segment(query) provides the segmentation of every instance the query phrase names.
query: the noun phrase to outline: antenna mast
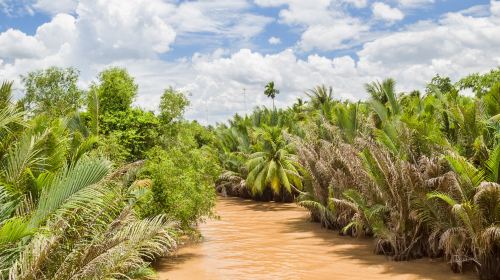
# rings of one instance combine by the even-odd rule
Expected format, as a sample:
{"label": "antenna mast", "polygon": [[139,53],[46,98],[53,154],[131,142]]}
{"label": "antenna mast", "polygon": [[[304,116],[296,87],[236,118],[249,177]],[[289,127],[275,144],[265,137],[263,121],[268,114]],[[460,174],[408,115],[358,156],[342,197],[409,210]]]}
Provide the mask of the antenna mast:
{"label": "antenna mast", "polygon": [[247,113],[247,109],[246,98],[246,88],[243,88],[244,105],[245,114]]}

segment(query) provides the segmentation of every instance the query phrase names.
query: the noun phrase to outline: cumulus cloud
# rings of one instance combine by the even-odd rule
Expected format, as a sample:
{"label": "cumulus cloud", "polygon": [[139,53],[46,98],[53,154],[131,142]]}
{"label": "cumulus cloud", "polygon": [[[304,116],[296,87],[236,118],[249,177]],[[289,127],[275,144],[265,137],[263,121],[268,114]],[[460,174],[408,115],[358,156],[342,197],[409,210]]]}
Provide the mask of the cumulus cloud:
{"label": "cumulus cloud", "polygon": [[[434,21],[422,21],[400,28],[396,31],[365,39],[370,33],[369,26],[338,8],[351,1],[334,2],[325,0],[302,1],[282,0],[255,0],[262,7],[280,7],[279,22],[297,28],[301,32],[296,46],[277,53],[264,54],[250,48],[232,50],[221,49],[208,53],[197,53],[173,60],[162,59],[160,55],[171,50],[179,36],[194,36],[199,33],[209,33],[218,38],[240,38],[244,40],[259,33],[273,19],[251,14],[247,1],[191,1],[178,4],[157,0],[120,1],[116,0],[104,1],[81,0],[72,14],[61,13],[54,15],[50,21],[40,26],[32,36],[12,28],[0,33],[0,77],[14,79],[30,70],[52,66],[74,66],[82,70],[82,84],[88,84],[104,67],[115,66],[127,67],[141,87],[136,105],[154,110],[164,88],[172,86],[191,93],[192,106],[187,112],[188,118],[211,123],[224,120],[235,113],[245,113],[242,91],[246,88],[247,109],[260,105],[271,105],[270,101],[263,95],[263,87],[269,80],[274,80],[281,92],[277,99],[277,106],[289,105],[307,89],[319,84],[332,85],[338,98],[355,100],[366,97],[362,83],[393,76],[398,82],[398,90],[421,89],[437,72],[455,79],[472,72],[483,72],[500,65],[500,36],[500,1],[492,1],[482,13],[451,12]],[[335,56],[316,55],[313,50],[335,50],[348,47],[351,41],[363,42],[356,48],[356,56],[349,53]],[[261,22],[257,29],[251,23],[256,20]]]}
{"label": "cumulus cloud", "polygon": [[324,0],[311,0],[307,1],[287,0],[256,0],[255,3],[263,7],[281,7],[279,14],[279,23],[301,28],[302,30],[301,38],[297,45],[304,50],[308,51],[316,49],[324,51],[328,51],[342,49],[359,39],[362,33],[369,30],[369,26],[359,19],[352,16],[347,12],[345,4],[352,4],[358,7],[364,7],[368,2],[360,0],[344,0],[340,1]]}
{"label": "cumulus cloud", "polygon": [[[204,1],[175,3],[161,0],[140,0],[128,1],[114,0],[104,1],[80,0],[75,8],[73,14],[60,13],[53,16],[50,21],[39,26],[33,36],[16,29],[10,29],[0,34],[0,58],[11,64],[22,63],[21,59],[40,58],[34,65],[45,65],[42,61],[50,60],[54,56],[60,57],[63,52],[65,64],[86,68],[90,65],[103,65],[126,59],[158,59],[158,55],[168,52],[179,34],[187,36],[202,32],[206,32],[230,38],[246,40],[258,34],[273,19],[244,12],[249,6],[245,0],[226,0],[211,2]],[[39,1],[32,5],[41,5],[48,2]],[[4,4],[10,7],[10,0],[4,0]],[[32,66],[21,70],[30,71]],[[51,9],[49,4],[43,8]]]}
{"label": "cumulus cloud", "polygon": [[59,0],[55,1],[51,0],[0,0],[0,10],[4,12],[7,16],[16,16],[26,14],[32,15],[36,12],[42,12],[50,15],[54,15],[60,13],[70,13],[74,11],[78,3],[78,0]]}
{"label": "cumulus cloud", "polygon": [[[483,72],[500,65],[500,54],[497,50],[500,40],[497,35],[500,31],[500,15],[494,2],[490,8],[491,13],[486,17],[476,17],[455,13],[447,14],[436,22],[422,22],[409,26],[403,30],[376,39],[364,45],[357,54],[360,60],[356,61],[350,56],[331,58],[312,54],[301,60],[293,50],[287,50],[269,56],[247,50],[242,50],[229,56],[216,58],[202,57],[193,60],[189,69],[195,69],[192,77],[193,82],[187,85],[194,92],[201,92],[208,88],[197,105],[200,111],[190,110],[187,116],[204,120],[205,115],[209,115],[209,121],[222,120],[235,112],[241,113],[243,109],[242,87],[247,88],[247,102],[251,98],[251,105],[270,105],[262,93],[264,83],[273,79],[282,93],[278,98],[279,106],[289,105],[298,97],[303,97],[303,91],[321,83],[332,85],[338,98],[357,100],[367,97],[363,87],[364,83],[393,76],[398,82],[398,90],[405,91],[424,88],[426,83],[437,73],[448,76],[455,80],[472,72]],[[208,109],[208,114],[203,112]]]}
{"label": "cumulus cloud", "polygon": [[80,39],[74,48],[81,48],[94,59],[102,61],[134,57],[152,57],[156,54],[167,52],[175,39],[176,33],[166,19],[174,11],[175,7],[160,0],[145,0],[129,1],[113,0],[103,1],[81,0],[76,11],[78,18],[77,28]]}
{"label": "cumulus cloud", "polygon": [[315,25],[308,28],[301,36],[301,40],[298,45],[303,49],[307,51],[315,49],[324,50],[335,50],[345,48],[352,41],[359,38],[361,33],[368,30],[368,27],[356,21],[339,20],[330,25]]}
{"label": "cumulus cloud", "polygon": [[184,84],[182,88],[193,93],[193,108],[187,112],[187,116],[205,121],[205,115],[209,116],[208,122],[224,121],[231,115],[235,113],[244,113],[245,106],[241,89],[246,88],[247,109],[256,106],[270,106],[270,101],[263,93],[265,84],[273,79],[281,92],[276,101],[277,106],[284,106],[293,103],[297,97],[303,97],[306,89],[311,88],[318,84],[331,84],[335,81],[337,92],[337,97],[345,99],[349,98],[353,99],[364,96],[362,89],[364,78],[352,77],[356,72],[354,60],[348,56],[332,59],[316,55],[311,55],[302,60],[290,49],[274,54],[266,55],[246,49],[242,49],[230,56],[215,58],[204,56],[194,58],[186,69],[189,73],[191,82]]}
{"label": "cumulus cloud", "polygon": [[15,29],[8,29],[8,30],[0,34],[0,58],[8,59],[19,58],[21,59],[26,58],[32,58],[41,57],[46,51],[45,46],[35,38]]}
{"label": "cumulus cloud", "polygon": [[401,20],[405,17],[402,11],[397,8],[393,8],[388,5],[381,2],[376,2],[372,4],[372,11],[375,18],[384,20],[389,22],[393,22]]}

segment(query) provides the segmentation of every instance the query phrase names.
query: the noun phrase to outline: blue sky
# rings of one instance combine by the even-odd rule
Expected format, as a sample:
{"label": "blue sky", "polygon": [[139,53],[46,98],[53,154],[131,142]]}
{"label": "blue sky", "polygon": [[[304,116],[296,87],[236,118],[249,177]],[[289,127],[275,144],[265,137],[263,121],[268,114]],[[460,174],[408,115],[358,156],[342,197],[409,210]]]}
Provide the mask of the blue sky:
{"label": "blue sky", "polygon": [[278,106],[289,105],[307,89],[321,83],[332,85],[339,99],[364,99],[363,83],[390,76],[396,78],[400,91],[422,88],[431,77],[438,73],[456,79],[471,72],[483,72],[499,65],[500,1],[432,0],[253,0],[176,1],[166,0],[58,0],[0,0],[0,79],[15,79],[18,92],[22,94],[19,76],[29,71],[50,66],[75,67],[81,71],[81,86],[86,87],[94,80],[98,72],[110,66],[126,67],[140,85],[140,92],[135,104],[154,111],[163,89],[172,86],[191,93],[191,105],[186,117],[210,123],[223,121],[235,113],[245,113],[241,92],[246,87],[248,95],[248,107],[270,104],[261,93],[266,81],[275,80],[282,93],[278,99]]}

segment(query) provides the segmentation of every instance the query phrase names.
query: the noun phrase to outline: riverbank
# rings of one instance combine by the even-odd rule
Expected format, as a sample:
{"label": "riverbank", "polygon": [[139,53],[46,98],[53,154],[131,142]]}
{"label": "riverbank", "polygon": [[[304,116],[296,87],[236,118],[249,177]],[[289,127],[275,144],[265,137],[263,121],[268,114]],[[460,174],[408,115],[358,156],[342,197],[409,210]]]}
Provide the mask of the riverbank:
{"label": "riverbank", "polygon": [[201,279],[403,279],[407,280],[420,279],[476,279],[472,272],[466,275],[452,273],[445,262],[427,259],[422,259],[409,262],[393,262],[383,256],[372,254],[372,239],[358,239],[340,236],[335,232],[323,229],[317,224],[308,222],[308,212],[294,204],[282,204],[270,202],[258,202],[233,198],[219,198],[216,209],[221,220],[211,220],[199,226],[205,241],[180,248],[175,257],[166,259],[158,267],[160,279],[188,279],[192,280]]}

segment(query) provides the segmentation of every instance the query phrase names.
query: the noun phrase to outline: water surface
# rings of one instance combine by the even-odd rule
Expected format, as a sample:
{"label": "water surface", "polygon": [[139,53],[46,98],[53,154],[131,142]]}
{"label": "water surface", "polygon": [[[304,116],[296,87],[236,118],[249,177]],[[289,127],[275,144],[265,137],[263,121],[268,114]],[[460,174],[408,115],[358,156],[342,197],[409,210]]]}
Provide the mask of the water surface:
{"label": "water surface", "polygon": [[323,229],[317,224],[308,222],[308,212],[293,204],[264,203],[232,198],[219,198],[216,209],[221,220],[211,220],[199,227],[204,238],[202,243],[182,247],[174,257],[165,259],[158,267],[160,279],[229,279],[233,280],[244,279],[378,279],[476,279],[471,275],[453,274],[446,263],[425,259],[408,262],[391,262],[386,257],[372,254],[373,240],[367,239],[362,240],[349,237],[341,237],[335,232]]}

